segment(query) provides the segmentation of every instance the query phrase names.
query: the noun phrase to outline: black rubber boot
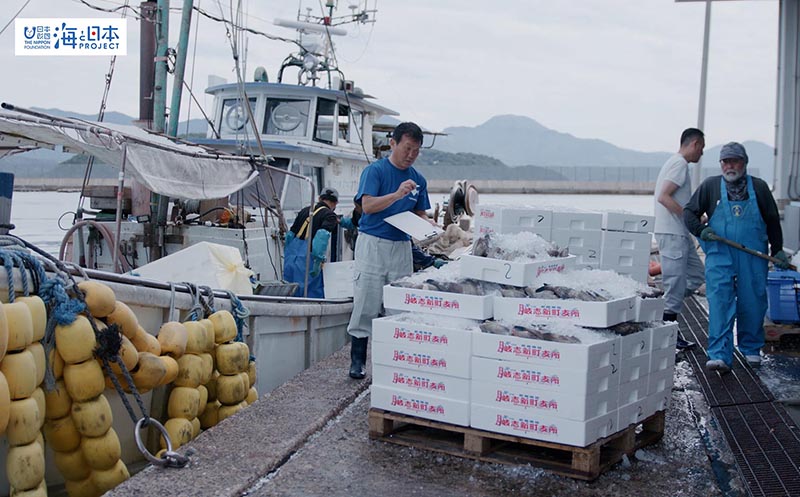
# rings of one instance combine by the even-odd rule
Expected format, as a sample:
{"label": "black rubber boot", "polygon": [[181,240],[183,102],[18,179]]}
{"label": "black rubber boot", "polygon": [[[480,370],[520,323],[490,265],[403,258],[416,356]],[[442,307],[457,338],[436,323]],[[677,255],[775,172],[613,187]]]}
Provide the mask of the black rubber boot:
{"label": "black rubber boot", "polygon": [[361,338],[351,337],[351,364],[349,374],[350,377],[354,379],[363,379],[366,375],[366,361],[368,342],[369,338],[367,337]]}
{"label": "black rubber boot", "polygon": [[[680,331],[678,331],[678,335],[676,343],[676,348],[679,350],[685,350],[693,348],[696,345],[695,342],[688,341],[684,339]],[[664,312],[662,319],[663,321],[672,322],[677,322],[677,314],[669,312]]]}

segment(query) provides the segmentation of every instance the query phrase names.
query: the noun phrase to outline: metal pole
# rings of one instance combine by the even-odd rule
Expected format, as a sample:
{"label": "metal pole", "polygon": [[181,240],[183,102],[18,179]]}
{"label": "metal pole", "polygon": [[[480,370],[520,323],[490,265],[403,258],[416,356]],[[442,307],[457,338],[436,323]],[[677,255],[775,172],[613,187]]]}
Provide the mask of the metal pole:
{"label": "metal pole", "polygon": [[176,59],[169,118],[169,127],[168,134],[171,136],[177,136],[179,120],[179,115],[186,61],[188,50],[188,43],[193,7],[193,0],[184,0],[182,10],[181,24]]}
{"label": "metal pole", "polygon": [[165,127],[166,101],[167,73],[167,59],[169,28],[169,0],[158,0],[158,6],[156,16],[156,45],[155,72],[153,112],[153,130],[160,133],[164,133]]}
{"label": "metal pole", "polygon": [[108,242],[112,251],[114,273],[117,271],[117,266],[119,261],[120,245],[122,208],[124,185],[124,180],[127,158],[127,143],[123,141],[122,146],[122,163],[118,178],[117,197],[117,204],[115,220],[115,229],[114,240]]}
{"label": "metal pole", "polygon": [[[699,97],[697,126],[700,130],[704,130],[707,78],[710,29],[711,6],[712,4],[711,0],[706,0],[705,17],[704,35],[700,84],[700,93]],[[693,174],[692,185],[694,191],[699,187],[701,180],[702,157],[696,164]]]}
{"label": "metal pole", "polygon": [[14,176],[12,173],[0,172],[0,235],[5,235],[14,227],[11,223],[11,211],[13,194]]}

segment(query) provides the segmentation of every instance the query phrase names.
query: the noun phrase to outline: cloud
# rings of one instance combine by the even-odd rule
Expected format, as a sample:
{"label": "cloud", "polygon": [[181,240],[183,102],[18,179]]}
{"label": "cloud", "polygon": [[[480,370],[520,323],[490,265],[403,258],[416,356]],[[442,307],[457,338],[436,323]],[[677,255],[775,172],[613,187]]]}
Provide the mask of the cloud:
{"label": "cloud", "polygon": [[[342,71],[380,103],[431,129],[480,124],[496,114],[528,115],[549,127],[581,137],[604,139],[620,146],[647,151],[674,149],[675,135],[697,121],[704,6],[700,3],[677,3],[670,0],[583,0],[575,3],[538,0],[507,0],[491,3],[475,0],[408,0],[379,2],[376,25],[346,25],[350,37],[336,39]],[[736,139],[755,139],[772,144],[774,137],[778,2],[715,2],[713,6],[706,128],[710,144]],[[0,99],[27,106],[56,107],[87,113],[98,111],[109,61],[101,57],[17,57],[13,56],[13,27],[0,36],[0,61],[5,73]],[[203,104],[211,104],[203,92],[209,73],[233,80],[231,49],[223,26],[200,16],[194,65],[187,66],[187,78],[194,69],[194,92]],[[137,116],[139,24],[129,20],[129,56],[118,58],[108,108]],[[296,2],[265,0],[250,3],[245,18],[251,28],[292,38],[293,32],[272,25],[273,17],[296,18]],[[280,61],[294,48],[289,44],[248,36],[246,79],[261,64],[274,81]],[[20,17],[111,17],[74,1],[42,0],[30,3]],[[180,14],[171,14],[171,46],[176,45]],[[87,0],[107,8],[122,3],[117,0]],[[16,12],[23,0],[9,0],[5,12]],[[213,2],[200,4],[215,16],[221,9]],[[317,13],[319,2],[305,1]],[[227,3],[223,1],[225,17],[231,17]]]}

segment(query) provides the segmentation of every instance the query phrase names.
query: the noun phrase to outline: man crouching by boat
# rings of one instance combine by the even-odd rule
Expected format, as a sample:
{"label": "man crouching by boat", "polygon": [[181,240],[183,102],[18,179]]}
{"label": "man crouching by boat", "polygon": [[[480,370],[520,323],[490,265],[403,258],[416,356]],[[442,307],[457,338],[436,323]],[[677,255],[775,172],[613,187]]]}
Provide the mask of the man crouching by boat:
{"label": "man crouching by boat", "polygon": [[400,213],[410,211],[427,220],[425,212],[430,206],[425,178],[412,167],[418,156],[423,140],[421,128],[413,123],[407,122],[397,125],[390,140],[391,154],[369,165],[361,174],[358,191],[354,201],[361,205],[363,213],[359,223],[359,235],[356,243],[354,281],[354,305],[347,332],[351,335],[351,365],[349,373],[351,378],[362,379],[367,374],[365,370],[368,340],[372,330],[372,320],[380,315],[382,309],[383,285],[413,273],[411,243],[409,235],[384,221],[386,217]]}
{"label": "man crouching by boat", "polygon": [[[324,284],[321,272],[321,266],[324,261],[331,234],[337,229],[339,222],[337,215],[334,211],[339,201],[339,193],[334,189],[329,187],[322,190],[313,212],[313,232],[311,238],[311,259],[309,263],[308,290],[306,296],[310,298],[324,298]],[[284,280],[291,282],[299,283],[295,296],[304,297],[304,292],[308,241],[309,212],[311,207],[305,207],[298,214],[290,230],[286,235],[284,255]]]}

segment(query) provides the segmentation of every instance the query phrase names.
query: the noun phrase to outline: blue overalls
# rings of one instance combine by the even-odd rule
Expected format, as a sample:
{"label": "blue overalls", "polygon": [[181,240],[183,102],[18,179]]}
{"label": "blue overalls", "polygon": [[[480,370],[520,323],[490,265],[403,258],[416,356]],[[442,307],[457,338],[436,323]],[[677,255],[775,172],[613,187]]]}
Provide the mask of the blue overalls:
{"label": "blue overalls", "polygon": [[[728,366],[732,366],[733,354],[733,327],[735,318],[737,325],[737,342],[740,352],[745,355],[758,355],[764,343],[763,322],[767,307],[766,285],[768,269],[767,261],[726,245],[719,241],[700,241],[706,256],[705,270],[709,311],[709,338],[707,351],[709,359],[724,361]],[[721,178],[720,201],[708,223],[717,235],[739,243],[751,249],[767,253],[767,239],[766,226],[759,210],[751,177],[747,176],[748,201],[728,201],[726,184]]]}
{"label": "blue overalls", "polygon": [[[327,207],[322,206],[313,211],[305,221],[294,238],[287,243],[284,249],[284,280],[291,282],[295,282],[299,284],[298,288],[294,295],[297,297],[303,297],[303,291],[305,283],[306,265],[306,260],[308,249],[309,240],[300,238],[304,236],[308,238],[307,233],[310,217],[315,215],[321,210]],[[308,280],[308,290],[307,297],[312,298],[324,298],[324,285],[322,272],[316,276],[309,275]],[[314,261],[309,261],[309,271],[310,271]]]}

